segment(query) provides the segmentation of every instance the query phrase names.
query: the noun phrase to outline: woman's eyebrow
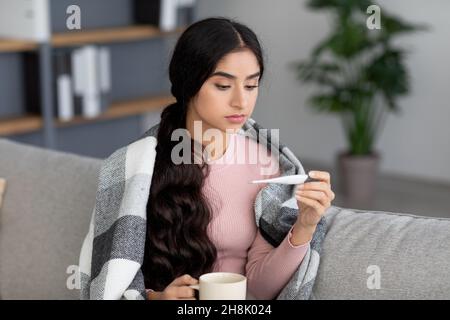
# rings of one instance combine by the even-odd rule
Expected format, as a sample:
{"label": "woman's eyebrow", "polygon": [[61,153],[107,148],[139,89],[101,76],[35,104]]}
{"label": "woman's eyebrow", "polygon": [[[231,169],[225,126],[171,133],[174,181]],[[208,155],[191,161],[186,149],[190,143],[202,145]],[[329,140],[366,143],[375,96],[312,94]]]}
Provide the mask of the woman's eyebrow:
{"label": "woman's eyebrow", "polygon": [[[221,71],[217,71],[211,75],[211,77],[216,76],[222,76],[230,79],[234,79],[238,78],[234,75]],[[256,73],[250,75],[246,77],[246,80],[258,77],[260,74],[260,72],[256,72]]]}

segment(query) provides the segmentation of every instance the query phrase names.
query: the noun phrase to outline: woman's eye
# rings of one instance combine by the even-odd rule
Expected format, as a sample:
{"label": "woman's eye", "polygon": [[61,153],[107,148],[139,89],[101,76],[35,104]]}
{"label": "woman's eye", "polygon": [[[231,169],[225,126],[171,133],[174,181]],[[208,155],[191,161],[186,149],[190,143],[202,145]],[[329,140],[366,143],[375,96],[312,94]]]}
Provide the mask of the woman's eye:
{"label": "woman's eye", "polygon": [[[216,85],[216,87],[220,89],[221,90],[225,90],[231,87],[229,86]],[[249,90],[252,90],[258,87],[257,85],[255,86],[247,86],[245,87]]]}

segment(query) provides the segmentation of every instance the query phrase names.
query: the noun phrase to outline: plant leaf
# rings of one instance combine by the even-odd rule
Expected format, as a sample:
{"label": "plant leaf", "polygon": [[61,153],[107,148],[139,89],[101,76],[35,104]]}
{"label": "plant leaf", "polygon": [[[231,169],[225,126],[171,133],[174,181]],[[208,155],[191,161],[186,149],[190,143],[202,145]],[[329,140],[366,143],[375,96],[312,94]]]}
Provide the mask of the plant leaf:
{"label": "plant leaf", "polygon": [[337,29],[335,33],[329,38],[327,43],[325,44],[325,48],[329,49],[335,55],[342,58],[349,59],[358,54],[372,47],[372,43],[368,36],[366,26],[360,23],[350,20],[340,21],[343,23],[336,26]]}
{"label": "plant leaf", "polygon": [[332,93],[327,93],[317,94],[313,96],[309,99],[309,103],[314,107],[320,112],[328,111],[329,112],[342,112],[346,110],[351,110],[351,105],[346,102],[340,95],[339,91]]}
{"label": "plant leaf", "polygon": [[381,17],[381,29],[379,34],[380,40],[385,42],[391,39],[392,37],[402,33],[407,33],[415,31],[424,30],[428,30],[428,26],[424,24],[415,24],[409,23],[398,17],[384,13],[383,13]]}
{"label": "plant leaf", "polygon": [[315,61],[310,62],[301,62],[296,65],[297,70],[298,74],[298,79],[304,82],[314,82],[320,85],[326,85],[334,87],[338,86],[337,85],[337,81],[334,77],[340,73],[340,67],[335,63],[327,63],[325,62],[319,63]]}
{"label": "plant leaf", "polygon": [[385,97],[389,97],[393,98],[394,96],[401,95],[408,93],[409,85],[409,79],[405,65],[403,63],[404,52],[400,50],[387,49],[374,59],[365,69],[365,78],[377,89],[381,90]]}

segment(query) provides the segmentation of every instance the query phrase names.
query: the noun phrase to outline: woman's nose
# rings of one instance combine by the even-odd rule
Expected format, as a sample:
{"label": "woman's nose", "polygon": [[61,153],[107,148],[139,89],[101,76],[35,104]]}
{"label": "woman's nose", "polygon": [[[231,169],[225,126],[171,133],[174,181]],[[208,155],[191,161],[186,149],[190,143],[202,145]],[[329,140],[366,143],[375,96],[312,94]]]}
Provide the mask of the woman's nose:
{"label": "woman's nose", "polygon": [[233,107],[238,107],[242,109],[245,109],[247,105],[248,101],[244,89],[236,89],[234,92],[232,104]]}

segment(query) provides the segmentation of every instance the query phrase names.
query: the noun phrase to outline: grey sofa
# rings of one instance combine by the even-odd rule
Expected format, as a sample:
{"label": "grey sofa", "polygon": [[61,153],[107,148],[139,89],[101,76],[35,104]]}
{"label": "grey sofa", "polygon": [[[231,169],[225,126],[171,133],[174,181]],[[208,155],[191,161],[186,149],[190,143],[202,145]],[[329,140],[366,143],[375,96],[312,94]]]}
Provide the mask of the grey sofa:
{"label": "grey sofa", "polygon": [[[79,291],[73,287],[76,282],[75,273],[82,241],[87,231],[96,193],[98,174],[101,160],[52,151],[0,139],[0,177],[7,178],[7,186],[0,215],[0,295],[2,299],[78,299]],[[332,206],[327,212],[326,217],[329,227],[321,255],[322,259],[311,299],[450,299],[450,219],[424,217],[398,213],[355,210]]]}

